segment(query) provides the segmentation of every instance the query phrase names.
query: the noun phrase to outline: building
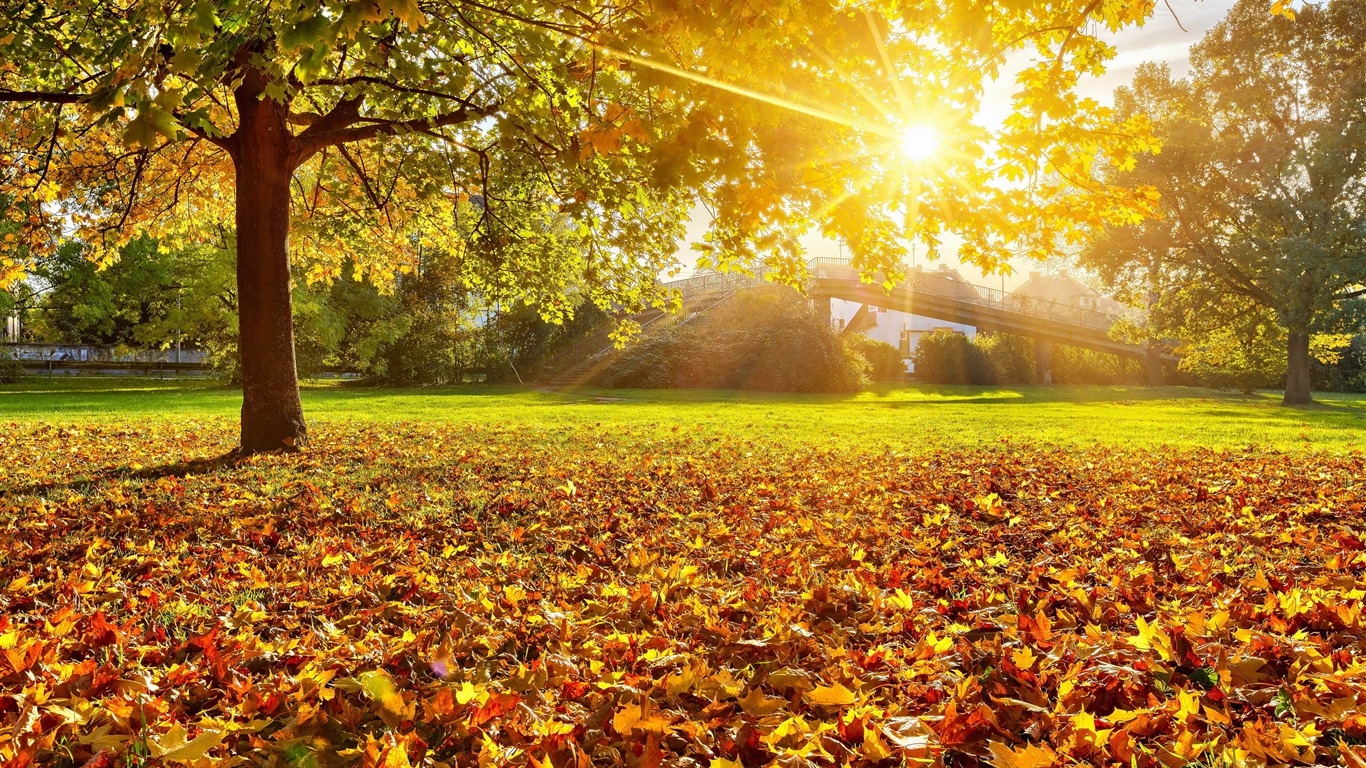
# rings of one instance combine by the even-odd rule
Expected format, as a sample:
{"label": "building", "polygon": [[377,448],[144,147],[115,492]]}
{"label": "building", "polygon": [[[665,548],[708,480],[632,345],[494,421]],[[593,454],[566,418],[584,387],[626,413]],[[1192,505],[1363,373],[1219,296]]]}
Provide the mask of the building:
{"label": "building", "polygon": [[1066,270],[1051,274],[1030,271],[1028,280],[1009,293],[1008,301],[1023,305],[1049,305],[1054,307],[1103,312],[1109,314],[1122,314],[1125,305],[1086,286],[1071,276]]}
{"label": "building", "polygon": [[[1121,315],[1125,308],[1121,303],[1094,290],[1063,271],[1052,274],[1032,272],[1024,283],[1008,293],[978,287],[970,283],[956,270],[941,264],[934,270],[915,269],[909,276],[911,280],[918,280],[917,291],[926,291],[930,294],[956,296],[960,299],[1043,316],[1074,321],[1091,317],[1093,313]],[[842,332],[856,332],[899,348],[909,373],[915,370],[911,361],[920,339],[927,333],[942,330],[962,334],[971,340],[976,338],[978,329],[973,326],[916,314],[909,308],[904,311],[844,300],[831,299],[831,320]]]}
{"label": "building", "polygon": [[[831,320],[841,331],[862,333],[869,338],[883,342],[899,349],[909,372],[915,372],[911,359],[920,340],[925,334],[940,330],[963,334],[970,339],[975,338],[977,330],[972,326],[914,314],[910,311],[901,311],[837,299],[831,299]],[[957,270],[941,264],[934,270],[924,270],[918,267],[912,272],[912,279],[917,273],[970,285]]]}

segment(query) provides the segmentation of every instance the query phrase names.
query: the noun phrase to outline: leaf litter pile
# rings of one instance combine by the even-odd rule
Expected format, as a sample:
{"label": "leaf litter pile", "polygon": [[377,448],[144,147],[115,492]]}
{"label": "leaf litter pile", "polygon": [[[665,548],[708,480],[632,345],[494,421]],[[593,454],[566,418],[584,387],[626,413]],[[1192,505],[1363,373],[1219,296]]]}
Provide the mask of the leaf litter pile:
{"label": "leaf litter pile", "polygon": [[1366,636],[1363,632],[1365,467],[1361,455],[1043,450],[1008,445],[962,454],[796,449],[666,430],[539,431],[509,427],[319,426],[310,452],[220,465],[182,462],[232,445],[226,423],[127,429],[10,425],[0,439],[0,762],[7,766],[275,765],[280,766],[686,766],[925,765],[1039,768],[1080,764],[1134,768],[1306,764],[1366,767]]}

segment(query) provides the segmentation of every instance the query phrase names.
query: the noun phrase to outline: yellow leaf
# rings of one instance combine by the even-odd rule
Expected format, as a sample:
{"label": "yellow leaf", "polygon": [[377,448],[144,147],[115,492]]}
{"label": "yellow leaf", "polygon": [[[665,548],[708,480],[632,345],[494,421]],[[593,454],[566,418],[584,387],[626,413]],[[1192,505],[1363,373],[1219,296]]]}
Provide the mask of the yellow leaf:
{"label": "yellow leaf", "polygon": [[770,714],[783,708],[786,701],[780,698],[767,698],[757,686],[752,689],[746,697],[738,700],[745,712],[751,715],[760,716]]}
{"label": "yellow leaf", "polygon": [[820,686],[805,694],[806,701],[817,706],[846,706],[852,704],[857,700],[855,694],[841,684],[837,683],[831,686]]}
{"label": "yellow leaf", "polygon": [[914,607],[914,602],[910,596],[902,589],[898,588],[893,595],[887,600],[893,605],[905,611],[911,611]]}
{"label": "yellow leaf", "polygon": [[177,723],[158,739],[148,739],[148,746],[153,756],[168,762],[192,762],[205,759],[207,751],[221,744],[225,736],[225,732],[205,731],[191,741],[186,739],[187,734],[183,726]]}
{"label": "yellow leaf", "polygon": [[455,697],[458,704],[465,705],[479,697],[481,692],[472,685],[469,681],[465,681],[456,693]]}
{"label": "yellow leaf", "polygon": [[992,755],[992,764],[997,768],[1048,768],[1056,761],[1057,755],[1051,749],[1039,747],[1031,744],[1015,750],[1000,742],[990,742],[988,747]]}

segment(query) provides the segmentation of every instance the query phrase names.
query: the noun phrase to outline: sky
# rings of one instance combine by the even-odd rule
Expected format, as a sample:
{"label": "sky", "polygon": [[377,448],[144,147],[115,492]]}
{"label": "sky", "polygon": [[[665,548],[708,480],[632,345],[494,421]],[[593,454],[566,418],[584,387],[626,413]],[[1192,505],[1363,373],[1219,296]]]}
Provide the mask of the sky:
{"label": "sky", "polygon": [[[1146,62],[1167,62],[1176,77],[1184,76],[1189,70],[1188,49],[1222,19],[1233,6],[1235,0],[1169,0],[1171,8],[1159,0],[1155,14],[1144,26],[1127,28],[1117,33],[1106,33],[1103,38],[1115,46],[1117,54],[1101,78],[1088,78],[1079,85],[1079,93],[1106,104],[1112,103],[1115,88],[1129,83],[1139,65]],[[1043,270],[1045,266],[1026,260],[1012,262],[1014,275],[985,277],[974,267],[962,268],[953,258],[945,257],[939,262],[960,269],[969,281],[1010,289],[1024,281],[1031,270]],[[699,210],[690,221],[678,256],[684,265],[681,275],[692,273],[693,255],[687,244],[699,241],[707,227],[706,217]],[[1009,110],[1008,99],[1013,83],[1003,82],[998,89],[988,89],[981,119],[990,120],[993,110],[1003,117]],[[813,234],[804,240],[811,257],[840,255],[839,244]]]}

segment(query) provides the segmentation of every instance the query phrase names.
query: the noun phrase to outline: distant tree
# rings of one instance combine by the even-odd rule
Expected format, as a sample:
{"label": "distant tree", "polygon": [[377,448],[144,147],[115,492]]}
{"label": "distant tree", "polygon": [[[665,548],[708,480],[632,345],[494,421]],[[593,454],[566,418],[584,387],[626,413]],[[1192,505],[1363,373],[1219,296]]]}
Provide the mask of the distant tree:
{"label": "distant tree", "polygon": [[[1284,330],[1285,404],[1310,403],[1311,336],[1341,329],[1344,304],[1362,296],[1366,279],[1366,55],[1359,42],[1366,15],[1364,0],[1341,0],[1303,7],[1293,19],[1273,14],[1266,0],[1243,0],[1192,51],[1192,75],[1175,81],[1165,67],[1141,66],[1131,87],[1120,89],[1115,100],[1121,114],[1146,113],[1154,118],[1163,147],[1161,154],[1135,159],[1133,170],[1117,175],[1126,184],[1150,184],[1162,192],[1162,218],[1104,232],[1090,243],[1084,259],[1151,307],[1151,333],[1188,339],[1210,338],[1210,348],[1241,349],[1234,339],[1266,338],[1265,334],[1247,334],[1264,311]],[[1268,372],[1267,362],[1254,353],[1239,370]]]}
{"label": "distant tree", "polygon": [[689,319],[655,331],[639,343],[629,347],[597,376],[599,381],[610,387],[728,389],[780,392],[852,392],[864,385],[868,360],[843,345],[837,334],[796,291],[777,286],[742,292]]}
{"label": "distant tree", "polygon": [[[803,260],[799,236],[814,229],[845,240],[864,272],[895,271],[910,237],[935,247],[948,231],[964,236],[963,256],[993,266],[1022,244],[1038,254],[1091,221],[1143,214],[1151,201],[1146,191],[1090,184],[1087,177],[1097,156],[1121,165],[1148,145],[1143,121],[1117,122],[1109,110],[1074,94],[1078,77],[1099,72],[1114,51],[1099,35],[1150,16],[1154,0],[902,3],[859,5],[794,0],[658,4],[487,0],[325,0],[308,4],[254,0],[10,1],[0,20],[0,195],[14,195],[7,217],[24,225],[0,256],[0,282],[10,282],[73,230],[99,259],[113,259],[120,241],[141,232],[192,240],[235,228],[243,393],[241,451],[250,452],[301,445],[307,438],[297,386],[291,303],[291,251],[312,280],[336,277],[345,263],[382,282],[413,266],[417,249],[437,246],[460,256],[467,287],[485,297],[536,305],[551,319],[569,311],[564,288],[582,282],[600,308],[665,305],[671,298],[655,284],[696,201],[715,213],[703,254],[712,265],[768,262],[795,276]],[[1020,50],[1027,52],[1012,116],[998,133],[973,124],[984,88]],[[943,144],[931,162],[904,160],[908,127],[933,123]],[[567,218],[567,236],[551,236],[547,224]]]}
{"label": "distant tree", "polygon": [[913,352],[914,376],[919,381],[936,384],[968,384],[983,385],[996,383],[996,375],[991,362],[986,353],[964,334],[943,330],[935,330],[920,337]]}
{"label": "distant tree", "polygon": [[86,257],[82,243],[71,240],[33,271],[33,276],[46,287],[30,326],[37,340],[50,343],[104,344],[140,346],[136,331],[174,306],[176,297],[168,260],[153,258],[158,244],[147,237],[126,243],[121,249],[119,260],[107,269],[101,269]]}
{"label": "distant tree", "polygon": [[168,248],[149,238],[140,238],[122,245],[119,258],[103,269],[86,257],[84,243],[69,241],[37,265],[32,272],[37,288],[29,302],[28,326],[34,340],[55,343],[110,344],[149,349],[165,349],[180,343],[206,351],[214,364],[230,378],[237,369],[235,294],[231,251],[203,246]]}
{"label": "distant tree", "polygon": [[904,381],[907,372],[904,358],[896,347],[881,341],[870,338],[860,333],[852,333],[841,336],[845,347],[850,353],[859,356],[866,364],[867,376],[874,381]]}

